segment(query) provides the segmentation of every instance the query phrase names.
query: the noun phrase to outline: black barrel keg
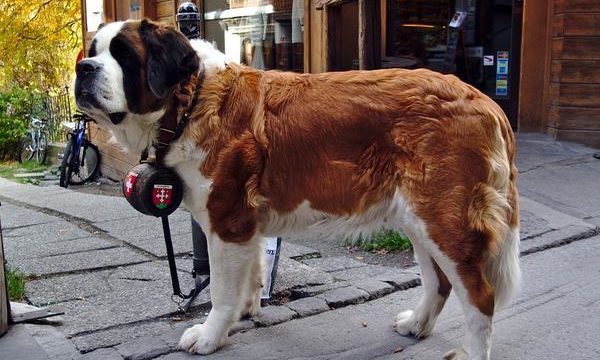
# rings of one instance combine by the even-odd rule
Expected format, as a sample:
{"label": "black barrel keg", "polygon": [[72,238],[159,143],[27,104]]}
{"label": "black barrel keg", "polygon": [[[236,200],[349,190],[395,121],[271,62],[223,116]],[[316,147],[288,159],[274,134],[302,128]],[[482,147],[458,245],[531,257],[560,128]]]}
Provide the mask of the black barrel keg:
{"label": "black barrel keg", "polygon": [[146,163],[142,163],[130,169],[123,180],[123,193],[128,202],[137,210],[144,214],[160,217],[169,215],[177,209],[181,203],[183,195],[183,186],[181,181],[175,172],[168,168]]}

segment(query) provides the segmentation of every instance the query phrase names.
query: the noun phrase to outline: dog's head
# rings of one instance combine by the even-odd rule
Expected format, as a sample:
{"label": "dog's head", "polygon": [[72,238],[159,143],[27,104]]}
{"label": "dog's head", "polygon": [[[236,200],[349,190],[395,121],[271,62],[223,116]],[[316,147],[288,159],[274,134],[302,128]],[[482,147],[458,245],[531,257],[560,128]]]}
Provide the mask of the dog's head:
{"label": "dog's head", "polygon": [[100,126],[108,127],[112,130],[119,128],[123,122],[142,121],[145,115],[156,120],[169,104],[169,100],[173,95],[173,88],[187,79],[199,70],[199,58],[185,36],[173,27],[142,20],[111,23],[99,30],[92,40],[88,56],[76,65],[75,97],[78,108],[98,121]]}

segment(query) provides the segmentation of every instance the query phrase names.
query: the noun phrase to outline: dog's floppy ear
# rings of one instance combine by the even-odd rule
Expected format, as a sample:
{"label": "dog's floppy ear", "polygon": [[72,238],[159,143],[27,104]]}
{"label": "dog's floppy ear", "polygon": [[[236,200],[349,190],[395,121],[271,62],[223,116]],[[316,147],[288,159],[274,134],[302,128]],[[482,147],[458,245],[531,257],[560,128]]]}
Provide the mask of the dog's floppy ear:
{"label": "dog's floppy ear", "polygon": [[187,79],[199,69],[199,59],[196,53],[184,35],[171,26],[160,25],[146,20],[142,20],[140,30],[142,39],[144,40],[147,50],[147,82],[150,89],[154,95],[161,99],[166,97],[171,89],[176,85]]}

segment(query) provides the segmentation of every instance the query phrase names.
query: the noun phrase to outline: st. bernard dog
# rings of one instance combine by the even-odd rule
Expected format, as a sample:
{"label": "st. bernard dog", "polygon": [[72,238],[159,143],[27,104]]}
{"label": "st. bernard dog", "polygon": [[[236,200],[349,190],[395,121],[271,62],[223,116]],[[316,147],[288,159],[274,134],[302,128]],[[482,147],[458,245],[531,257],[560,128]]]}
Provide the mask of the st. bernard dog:
{"label": "st. bernard dog", "polygon": [[493,314],[499,305],[507,302],[519,284],[519,217],[515,159],[515,140],[507,118],[496,103],[476,89],[451,76],[424,70],[397,69],[310,74],[258,70],[235,64],[204,40],[189,41],[173,27],[144,20],[110,23],[94,36],[88,58],[77,64],[76,97],[78,107],[112,132],[116,141],[135,154],[156,144],[160,124],[169,117],[179,119],[187,111],[197,86],[201,86],[197,102],[181,137],[171,144],[163,162],[179,174],[185,185],[184,203],[208,235],[210,255],[212,308],[205,322],[191,327],[182,336],[177,348],[193,353],[210,354],[225,343],[230,329],[242,314],[255,315],[260,306],[259,298],[262,279],[263,237],[295,233],[364,234],[384,228],[399,229],[410,238],[421,270],[424,294],[415,309],[399,312],[394,321],[395,330],[402,335],[428,336],[452,288],[463,306],[467,327],[466,346],[447,352],[445,359],[489,359]]}

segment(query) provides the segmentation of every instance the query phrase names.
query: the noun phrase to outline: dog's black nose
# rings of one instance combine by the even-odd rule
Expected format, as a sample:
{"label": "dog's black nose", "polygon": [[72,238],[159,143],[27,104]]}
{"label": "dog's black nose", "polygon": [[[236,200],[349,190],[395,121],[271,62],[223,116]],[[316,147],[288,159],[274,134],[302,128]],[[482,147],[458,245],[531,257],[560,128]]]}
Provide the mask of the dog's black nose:
{"label": "dog's black nose", "polygon": [[100,63],[92,59],[86,59],[81,61],[76,64],[76,72],[77,76],[82,76],[87,74],[96,72],[100,67]]}

